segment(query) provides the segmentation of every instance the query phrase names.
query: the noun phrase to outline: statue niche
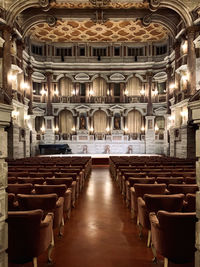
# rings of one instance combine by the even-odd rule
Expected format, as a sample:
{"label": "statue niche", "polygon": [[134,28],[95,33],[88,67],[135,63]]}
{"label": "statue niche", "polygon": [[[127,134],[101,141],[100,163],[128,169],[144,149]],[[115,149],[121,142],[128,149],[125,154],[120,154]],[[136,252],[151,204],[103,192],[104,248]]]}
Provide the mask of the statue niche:
{"label": "statue niche", "polygon": [[121,128],[121,120],[120,116],[115,116],[114,119],[114,130],[120,130]]}
{"label": "statue niche", "polygon": [[86,130],[86,119],[84,115],[80,116],[80,125],[79,129],[82,130]]}

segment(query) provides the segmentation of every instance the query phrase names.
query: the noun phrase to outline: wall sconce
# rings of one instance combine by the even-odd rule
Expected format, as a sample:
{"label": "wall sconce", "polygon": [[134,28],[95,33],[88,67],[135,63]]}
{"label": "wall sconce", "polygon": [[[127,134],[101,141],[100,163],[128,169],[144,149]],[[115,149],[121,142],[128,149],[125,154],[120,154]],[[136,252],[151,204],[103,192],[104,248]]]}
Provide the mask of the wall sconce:
{"label": "wall sconce", "polygon": [[171,83],[169,87],[171,90],[175,89],[175,83]]}
{"label": "wall sconce", "polygon": [[153,94],[153,96],[157,96],[158,94],[158,90],[156,89],[152,92]]}
{"label": "wall sconce", "polygon": [[73,126],[71,130],[73,131],[71,132],[75,132],[75,126]]}
{"label": "wall sconce", "polygon": [[21,89],[25,90],[30,88],[29,84],[26,82],[22,82],[21,85]]}
{"label": "wall sconce", "polygon": [[89,96],[93,96],[94,95],[94,91],[92,90],[89,91]]}
{"label": "wall sconce", "polygon": [[11,82],[15,81],[17,78],[18,77],[14,74],[10,73],[8,76],[8,80]]}
{"label": "wall sconce", "polygon": [[55,133],[58,133],[59,131],[59,129],[57,125],[54,129]]}
{"label": "wall sconce", "polygon": [[17,118],[19,115],[19,111],[15,110],[13,110],[12,113],[12,117],[13,119],[17,119]]}
{"label": "wall sconce", "polygon": [[188,51],[188,42],[185,40],[184,44],[182,46],[182,50],[185,55]]}
{"label": "wall sconce", "polygon": [[186,118],[187,114],[187,111],[183,111],[180,113],[183,118]]}
{"label": "wall sconce", "polygon": [[43,125],[40,130],[41,130],[41,131],[44,135],[45,130],[45,126]]}
{"label": "wall sconce", "polygon": [[155,126],[155,132],[157,133],[159,130],[158,126],[156,124]]}
{"label": "wall sconce", "polygon": [[94,129],[91,125],[90,130],[91,133],[92,131],[93,133]]}
{"label": "wall sconce", "polygon": [[107,134],[110,130],[109,125],[106,129]]}
{"label": "wall sconce", "polygon": [[183,75],[182,76],[181,78],[183,82],[187,82],[189,79],[189,74],[187,73]]}
{"label": "wall sconce", "polygon": [[44,89],[43,88],[40,92],[42,96],[47,96],[47,91]]}
{"label": "wall sconce", "polygon": [[72,91],[72,95],[76,95],[76,90],[74,88]]}
{"label": "wall sconce", "polygon": [[107,93],[108,97],[110,94],[110,90],[108,88]]}
{"label": "wall sconce", "polygon": [[145,94],[145,92],[144,88],[140,90],[140,93],[143,97]]}
{"label": "wall sconce", "polygon": [[124,92],[124,95],[127,96],[128,96],[128,92],[127,88]]}
{"label": "wall sconce", "polygon": [[30,115],[26,115],[28,114],[24,115],[24,120],[27,121],[30,119]]}
{"label": "wall sconce", "polygon": [[55,91],[54,89],[54,96],[58,96],[59,94],[59,92],[57,88]]}
{"label": "wall sconce", "polygon": [[175,119],[175,115],[173,115],[169,117],[169,119],[171,123],[174,123]]}
{"label": "wall sconce", "polygon": [[127,133],[129,129],[126,127],[124,129],[125,133]]}
{"label": "wall sconce", "polygon": [[145,129],[143,125],[141,128],[141,132],[144,133],[145,131]]}

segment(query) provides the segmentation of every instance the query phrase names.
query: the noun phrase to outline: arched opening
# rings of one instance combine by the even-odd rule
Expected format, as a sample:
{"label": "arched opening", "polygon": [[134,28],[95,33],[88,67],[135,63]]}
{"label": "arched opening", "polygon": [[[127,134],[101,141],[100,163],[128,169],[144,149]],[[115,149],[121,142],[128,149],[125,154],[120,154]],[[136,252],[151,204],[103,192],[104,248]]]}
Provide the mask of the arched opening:
{"label": "arched opening", "polygon": [[94,96],[99,96],[104,97],[106,96],[106,92],[107,86],[106,82],[103,78],[99,77],[101,78],[96,78],[93,82],[93,88]]}
{"label": "arched opening", "polygon": [[142,83],[139,78],[135,77],[133,77],[129,79],[126,86],[126,90],[128,91],[128,95],[131,96],[140,96],[140,92],[142,88]]}
{"label": "arched opening", "polygon": [[93,116],[93,120],[94,130],[95,133],[104,133],[106,132],[107,124],[107,116],[105,112],[100,110],[98,111],[96,111]]}
{"label": "arched opening", "polygon": [[72,96],[73,86],[71,79],[67,78],[68,77],[64,77],[59,80],[59,84],[60,92],[61,96],[65,97]]}
{"label": "arched opening", "polygon": [[73,116],[71,112],[67,110],[64,110],[60,112],[59,117],[59,125],[60,133],[63,134],[72,134],[74,125],[74,120]]}
{"label": "arched opening", "polygon": [[137,139],[139,136],[141,132],[141,129],[143,125],[143,118],[140,112],[136,110],[133,110],[129,112],[127,118],[127,132],[134,138],[132,139]]}

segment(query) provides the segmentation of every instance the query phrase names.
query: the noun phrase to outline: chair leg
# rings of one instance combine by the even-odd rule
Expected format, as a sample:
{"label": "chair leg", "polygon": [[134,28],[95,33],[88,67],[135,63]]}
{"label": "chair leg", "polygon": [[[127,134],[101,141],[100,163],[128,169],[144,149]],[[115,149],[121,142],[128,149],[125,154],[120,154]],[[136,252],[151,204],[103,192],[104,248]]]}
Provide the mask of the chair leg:
{"label": "chair leg", "polygon": [[37,257],[34,257],[33,260],[33,266],[35,267],[39,266],[37,264]]}
{"label": "chair leg", "polygon": [[48,253],[48,263],[51,263],[52,262],[51,255],[54,245],[54,237],[53,228],[52,230],[52,238],[50,246],[49,244]]}
{"label": "chair leg", "polygon": [[164,258],[164,267],[168,267],[168,258]]}
{"label": "chair leg", "polygon": [[64,225],[64,217],[62,217],[62,219],[59,229],[59,236],[63,236],[63,230],[62,232]]}
{"label": "chair leg", "polygon": [[151,243],[151,247],[152,251],[154,257],[152,261],[153,261],[153,263],[157,264],[158,260],[157,262],[157,255],[156,250],[153,244],[154,243]]}
{"label": "chair leg", "polygon": [[149,248],[151,244],[151,230],[148,230],[148,234],[147,247]]}
{"label": "chair leg", "polygon": [[143,235],[143,230],[142,232],[143,228],[142,226],[139,222],[138,226],[139,228],[139,238],[142,239]]}

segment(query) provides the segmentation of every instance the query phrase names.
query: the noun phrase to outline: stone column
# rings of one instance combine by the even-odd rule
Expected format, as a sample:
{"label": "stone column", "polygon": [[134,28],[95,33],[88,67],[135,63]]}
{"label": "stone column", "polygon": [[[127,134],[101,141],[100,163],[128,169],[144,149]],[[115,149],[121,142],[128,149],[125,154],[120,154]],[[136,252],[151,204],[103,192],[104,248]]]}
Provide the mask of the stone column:
{"label": "stone column", "polygon": [[149,154],[154,154],[155,152],[155,125],[154,120],[155,122],[155,116],[147,116],[145,117],[146,121],[145,137],[146,147],[146,152],[144,153]]}
{"label": "stone column", "polygon": [[[175,49],[174,47],[175,51],[175,71],[179,68],[179,61],[178,61],[180,58],[180,54],[181,42],[177,41],[175,44]],[[179,92],[180,88],[180,76],[179,74],[175,72],[175,81],[176,88]]]}
{"label": "stone column", "polygon": [[147,73],[147,77],[148,85],[147,83],[148,89],[148,99],[147,110],[147,114],[148,116],[152,116],[153,114],[152,98],[152,73]]}
{"label": "stone column", "polygon": [[52,114],[52,73],[50,72],[48,72],[44,75],[46,75],[47,81],[47,116],[51,116]]}
{"label": "stone column", "polygon": [[33,70],[29,65],[27,68],[28,81],[29,85],[29,90],[28,97],[30,101],[29,102],[29,107],[28,114],[31,115],[33,114],[33,91],[32,78]]}
{"label": "stone column", "polygon": [[169,93],[170,89],[169,86],[170,88],[171,78],[172,70],[171,66],[167,66],[166,71],[167,75],[166,88],[166,94],[167,110],[167,114],[171,114],[170,106],[169,97]]}
{"label": "stone column", "polygon": [[194,27],[190,27],[187,32],[188,42],[188,52],[187,65],[189,77],[188,83],[188,87],[189,95],[191,95],[195,94],[196,90],[196,60],[195,45],[193,41],[194,41],[195,37],[195,29]]}
{"label": "stone column", "polygon": [[0,126],[0,214],[1,212],[0,221],[0,227],[1,231],[0,240],[1,245],[0,254],[0,266],[4,266],[7,267],[8,265],[8,258],[6,251],[8,247],[8,226],[6,222],[5,221],[7,217],[7,194],[5,190],[7,186],[7,173],[8,169],[7,164],[4,159],[7,158],[7,132],[3,129],[8,126],[11,120],[11,115],[12,107],[4,104],[0,104],[0,119],[1,117]]}
{"label": "stone column", "polygon": [[5,100],[10,103],[11,103],[12,91],[12,86],[10,81],[9,83],[8,76],[9,72],[10,74],[11,69],[11,65],[12,61],[11,56],[11,30],[7,25],[3,30],[3,39],[5,40],[3,50],[3,87],[9,99],[11,100],[7,99]]}

